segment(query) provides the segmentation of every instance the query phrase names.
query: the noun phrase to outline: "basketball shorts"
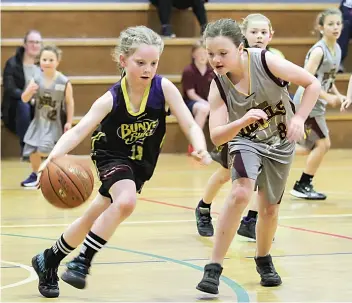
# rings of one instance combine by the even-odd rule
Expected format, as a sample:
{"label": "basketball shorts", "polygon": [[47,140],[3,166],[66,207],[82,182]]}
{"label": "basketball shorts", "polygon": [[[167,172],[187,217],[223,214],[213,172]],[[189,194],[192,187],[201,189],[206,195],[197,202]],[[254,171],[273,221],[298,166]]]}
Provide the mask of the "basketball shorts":
{"label": "basketball shorts", "polygon": [[289,164],[284,164],[250,151],[243,150],[237,151],[231,155],[231,170],[232,182],[240,178],[248,178],[256,181],[255,191],[257,189],[263,192],[267,200],[271,204],[280,204],[285,188],[291,165],[293,158],[292,154]]}
{"label": "basketball shorts", "polygon": [[143,173],[133,162],[132,160],[126,159],[114,158],[103,152],[94,151],[91,157],[96,167],[98,176],[101,183],[101,185],[99,189],[99,193],[103,196],[109,198],[112,203],[112,198],[109,192],[112,185],[119,181],[124,180],[132,180],[135,184],[137,193],[141,193],[142,188],[147,178],[144,178]]}
{"label": "basketball shorts", "polygon": [[25,157],[29,157],[32,153],[38,152],[42,154],[43,155],[49,155],[52,150],[55,147],[53,146],[33,146],[29,144],[25,143],[22,155]]}
{"label": "basketball shorts", "polygon": [[210,154],[213,160],[218,163],[223,167],[226,169],[228,169],[229,165],[228,164],[228,145],[226,144],[223,145],[218,147],[213,150]]}
{"label": "basketball shorts", "polygon": [[305,122],[305,132],[304,137],[298,144],[306,148],[307,149],[311,150],[315,147],[316,141],[329,137],[329,132],[325,117],[325,116],[321,115],[321,116],[312,117],[308,117],[308,118]]}

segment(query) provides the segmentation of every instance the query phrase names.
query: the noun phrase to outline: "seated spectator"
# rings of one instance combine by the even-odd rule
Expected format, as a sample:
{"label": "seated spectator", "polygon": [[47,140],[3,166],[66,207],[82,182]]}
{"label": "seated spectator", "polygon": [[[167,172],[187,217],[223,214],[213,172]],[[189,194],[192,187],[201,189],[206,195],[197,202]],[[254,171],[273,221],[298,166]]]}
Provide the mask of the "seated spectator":
{"label": "seated spectator", "polygon": [[176,36],[172,29],[170,22],[171,17],[172,7],[182,10],[192,7],[193,12],[197,18],[198,21],[201,28],[201,36],[207,24],[207,18],[206,11],[204,6],[204,2],[208,2],[208,0],[149,0],[158,9],[158,13],[160,21],[162,26],[161,31],[161,35],[165,37],[171,38],[175,38]]}
{"label": "seated spectator", "polygon": [[33,107],[30,103],[23,103],[21,100],[21,96],[25,88],[33,77],[40,73],[40,68],[35,64],[41,49],[42,43],[42,38],[40,33],[35,30],[31,30],[25,35],[23,45],[16,50],[16,54],[6,61],[3,76],[3,94],[1,107],[2,119],[6,127],[13,132],[17,134],[20,140],[21,154],[24,146],[23,140],[24,136],[33,117],[34,112]]}
{"label": "seated spectator", "polygon": [[[210,111],[210,107],[207,99],[209,94],[210,84],[215,75],[212,69],[208,63],[207,53],[202,42],[197,42],[192,48],[192,63],[184,68],[182,76],[182,87],[184,100],[187,106],[193,115],[198,125],[203,129],[204,126]],[[187,151],[192,152],[192,148],[190,145]]]}
{"label": "seated spectator", "polygon": [[343,72],[344,71],[343,64],[344,59],[347,57],[348,52],[348,48],[349,42],[352,36],[352,0],[342,0],[340,6],[340,10],[342,14],[343,18],[343,26],[341,34],[338,40],[338,44],[340,45],[342,53],[341,61],[341,65],[339,71],[339,72]]}

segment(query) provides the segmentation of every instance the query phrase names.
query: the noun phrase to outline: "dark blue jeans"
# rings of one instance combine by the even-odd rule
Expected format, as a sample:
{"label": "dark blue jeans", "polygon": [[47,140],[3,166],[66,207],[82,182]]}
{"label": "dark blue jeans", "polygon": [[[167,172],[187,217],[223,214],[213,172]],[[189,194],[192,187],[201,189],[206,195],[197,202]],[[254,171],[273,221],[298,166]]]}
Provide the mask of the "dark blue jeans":
{"label": "dark blue jeans", "polygon": [[24,144],[23,140],[27,130],[31,122],[33,115],[32,116],[33,111],[32,107],[29,103],[25,103],[21,101],[18,101],[16,112],[16,132],[20,140],[21,154],[22,157],[22,153],[24,145]]}

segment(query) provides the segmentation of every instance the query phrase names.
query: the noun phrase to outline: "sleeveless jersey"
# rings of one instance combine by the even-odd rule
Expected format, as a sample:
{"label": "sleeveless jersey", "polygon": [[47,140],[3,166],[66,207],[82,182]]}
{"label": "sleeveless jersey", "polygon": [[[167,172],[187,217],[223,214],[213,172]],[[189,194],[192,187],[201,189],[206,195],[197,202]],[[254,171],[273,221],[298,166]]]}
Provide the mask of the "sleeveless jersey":
{"label": "sleeveless jersey", "polygon": [[139,112],[135,113],[132,111],[126,87],[126,78],[123,78],[109,89],[113,97],[113,107],[110,113],[104,119],[94,132],[91,139],[92,145],[92,156],[105,154],[107,158],[120,159],[130,159],[145,175],[144,177],[148,180],[152,175],[158,159],[166,130],[166,123],[165,100],[161,85],[162,77],[157,75],[152,79],[150,87],[146,89],[141,103]]}
{"label": "sleeveless jersey", "polygon": [[[315,48],[320,47],[323,51],[323,57],[321,62],[316,72],[315,77],[320,81],[321,85],[321,89],[327,93],[334,83],[335,82],[336,74],[340,65],[341,59],[341,49],[337,42],[335,45],[335,52],[333,55],[330,51],[324,40],[320,40],[309,50],[306,56],[305,61],[305,66],[309,59],[311,53]],[[327,101],[319,98],[310,114],[310,117],[314,117],[319,116],[324,114],[326,109]],[[304,87],[299,87],[296,92],[294,98],[294,102],[296,105],[300,103],[304,91]]]}
{"label": "sleeveless jersey", "polygon": [[266,50],[252,48],[244,50],[248,52],[248,64],[250,83],[249,88],[250,92],[249,96],[237,90],[228,75],[217,75],[216,81],[222,98],[227,104],[230,122],[240,119],[251,109],[258,108],[263,110],[268,116],[268,121],[259,120],[245,127],[228,143],[230,155],[239,150],[247,150],[269,158],[281,163],[290,163],[295,144],[288,141],[286,137],[288,122],[294,114],[294,106],[287,90],[287,82],[282,81],[274,76],[270,71],[267,65],[265,57]]}
{"label": "sleeveless jersey", "polygon": [[57,76],[52,83],[50,87],[45,87],[43,73],[41,73],[37,78],[33,78],[39,87],[38,92],[34,95],[35,103],[35,115],[24,137],[24,142],[30,145],[38,147],[38,146],[53,147],[62,135],[63,131],[63,126],[62,126],[60,113],[65,101],[65,94],[66,86],[68,82],[68,78],[59,72],[57,72]]}

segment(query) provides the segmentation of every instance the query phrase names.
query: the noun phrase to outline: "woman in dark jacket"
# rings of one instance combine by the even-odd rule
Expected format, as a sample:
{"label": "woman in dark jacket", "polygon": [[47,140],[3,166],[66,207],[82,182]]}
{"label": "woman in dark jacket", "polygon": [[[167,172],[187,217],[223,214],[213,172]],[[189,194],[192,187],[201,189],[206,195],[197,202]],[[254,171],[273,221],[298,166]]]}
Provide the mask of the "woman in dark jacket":
{"label": "woman in dark jacket", "polygon": [[7,60],[3,74],[3,92],[1,108],[2,117],[1,117],[6,127],[19,136],[21,148],[23,147],[23,139],[32,118],[32,112],[30,103],[23,103],[21,100],[21,96],[27,84],[39,70],[39,67],[34,64],[41,49],[42,43],[42,38],[39,32],[35,30],[30,30],[25,36],[23,45],[16,50],[16,54]]}

